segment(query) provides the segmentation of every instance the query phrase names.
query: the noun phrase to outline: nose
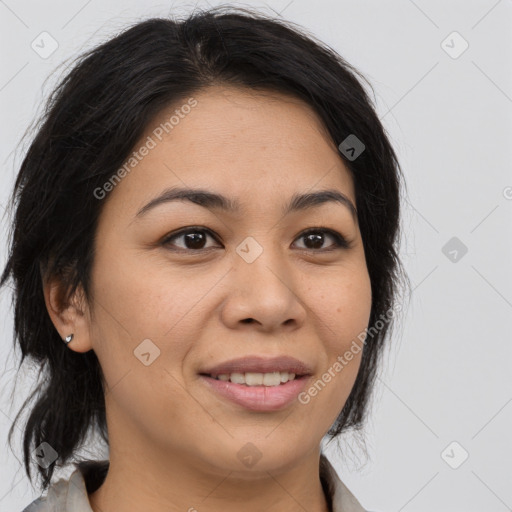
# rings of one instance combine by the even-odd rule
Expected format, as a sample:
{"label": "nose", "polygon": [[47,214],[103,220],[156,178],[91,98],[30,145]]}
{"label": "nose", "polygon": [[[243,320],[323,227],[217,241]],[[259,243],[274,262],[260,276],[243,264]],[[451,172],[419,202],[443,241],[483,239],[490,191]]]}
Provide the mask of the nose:
{"label": "nose", "polygon": [[237,254],[234,258],[233,266],[228,278],[229,282],[226,294],[227,295],[222,312],[223,320],[230,328],[237,329],[244,325],[262,332],[268,332],[281,329],[292,330],[299,328],[304,322],[306,315],[306,310],[299,286],[299,277],[285,260],[278,250],[265,249],[252,263]]}

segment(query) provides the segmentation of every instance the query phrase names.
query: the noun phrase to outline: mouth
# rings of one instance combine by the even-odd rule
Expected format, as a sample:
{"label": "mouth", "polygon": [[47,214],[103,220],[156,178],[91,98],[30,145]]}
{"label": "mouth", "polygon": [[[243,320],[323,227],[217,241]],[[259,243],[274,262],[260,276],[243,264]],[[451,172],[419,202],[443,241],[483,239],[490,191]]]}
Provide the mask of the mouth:
{"label": "mouth", "polygon": [[307,385],[310,375],[298,375],[290,374],[281,376],[281,372],[275,372],[262,374],[248,372],[244,374],[238,373],[213,375],[206,373],[199,374],[201,380],[214,395],[226,402],[250,411],[259,412],[269,412],[278,411],[298,402],[298,397]]}
{"label": "mouth", "polygon": [[200,379],[216,397],[250,411],[265,412],[277,411],[290,406],[297,401],[298,395],[303,391],[314,372],[313,366],[292,356],[284,355],[272,357],[261,355],[250,355],[233,359],[199,370]]}
{"label": "mouth", "polygon": [[211,374],[205,373],[201,373],[198,375],[219,381],[228,382],[249,387],[254,387],[258,386],[271,387],[282,386],[289,382],[306,378],[309,375],[303,374],[296,374],[292,372],[279,372],[277,371],[264,373],[256,372],[246,372],[242,373],[238,372],[228,373],[215,373]]}
{"label": "mouth", "polygon": [[286,382],[294,378],[313,374],[313,367],[306,363],[293,357],[285,355],[270,358],[266,356],[258,355],[250,355],[225,361],[216,365],[198,369],[200,374],[213,378],[242,384],[245,383],[249,385],[278,385],[280,381]]}

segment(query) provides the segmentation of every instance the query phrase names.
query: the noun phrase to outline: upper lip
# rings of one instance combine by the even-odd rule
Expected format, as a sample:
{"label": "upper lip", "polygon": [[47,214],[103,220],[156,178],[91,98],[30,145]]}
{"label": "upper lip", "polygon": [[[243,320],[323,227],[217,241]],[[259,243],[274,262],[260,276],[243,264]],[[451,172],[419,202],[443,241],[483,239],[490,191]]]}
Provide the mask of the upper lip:
{"label": "upper lip", "polygon": [[249,356],[241,358],[232,359],[200,371],[201,374],[205,374],[215,376],[222,374],[241,373],[251,372],[258,373],[284,372],[293,373],[299,376],[308,375],[312,373],[311,367],[307,364],[295,358],[288,356],[282,356],[270,358],[259,356]]}

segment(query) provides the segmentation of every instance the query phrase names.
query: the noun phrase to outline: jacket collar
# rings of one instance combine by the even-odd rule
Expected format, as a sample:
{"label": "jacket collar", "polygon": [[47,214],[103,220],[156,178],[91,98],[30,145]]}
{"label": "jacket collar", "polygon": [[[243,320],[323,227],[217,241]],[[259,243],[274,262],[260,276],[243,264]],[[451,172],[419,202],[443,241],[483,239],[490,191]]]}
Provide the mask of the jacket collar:
{"label": "jacket collar", "polygon": [[331,498],[331,504],[332,512],[367,512],[351,492],[341,480],[336,471],[325,455],[321,452],[320,459],[320,479],[326,484],[328,496]]}

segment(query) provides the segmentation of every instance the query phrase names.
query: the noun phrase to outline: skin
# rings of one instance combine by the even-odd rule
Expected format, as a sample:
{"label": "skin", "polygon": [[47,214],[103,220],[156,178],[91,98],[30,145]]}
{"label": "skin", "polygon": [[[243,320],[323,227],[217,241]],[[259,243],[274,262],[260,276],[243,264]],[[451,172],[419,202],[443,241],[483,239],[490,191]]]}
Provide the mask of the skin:
{"label": "skin", "polygon": [[[103,485],[89,497],[93,511],[240,511],[297,511],[324,512],[328,510],[319,475],[320,442],[341,410],[353,386],[360,363],[361,351],[307,405],[296,401],[279,412],[253,412],[227,401],[208,389],[197,373],[207,366],[237,357],[255,354],[267,356],[289,354],[312,365],[315,383],[368,325],[371,306],[371,288],[359,227],[346,206],[332,202],[283,217],[281,210],[293,194],[333,188],[343,193],[356,205],[352,177],[314,111],[304,103],[284,95],[217,86],[193,95],[199,104],[107,195],[99,223],[92,277],[92,300],[88,303],[79,290],[68,305],[58,302],[59,282],[50,279],[44,286],[48,311],[61,337],[75,333],[68,349],[80,352],[95,350],[107,382],[106,405],[111,467]],[[179,201],[161,204],[135,220],[136,212],[171,185],[204,188],[239,200],[245,210],[239,214],[207,209],[189,202]],[[182,235],[163,245],[163,236],[189,226],[209,228],[218,238],[208,235],[195,253]],[[351,243],[351,248],[337,248],[328,233],[318,246],[300,234],[309,227],[335,229]],[[250,265],[235,250],[250,235],[264,250]],[[133,352],[147,338],[159,348],[161,354],[146,367]],[[250,441],[258,448],[262,457],[250,468],[243,465],[236,454]],[[138,148],[157,125],[169,118],[183,102],[165,109],[150,124]]]}

